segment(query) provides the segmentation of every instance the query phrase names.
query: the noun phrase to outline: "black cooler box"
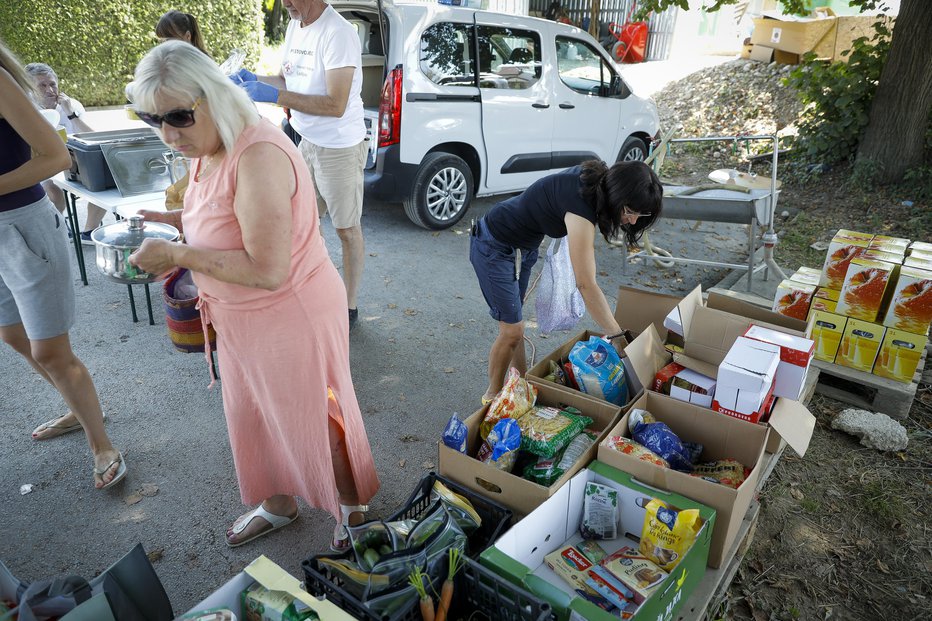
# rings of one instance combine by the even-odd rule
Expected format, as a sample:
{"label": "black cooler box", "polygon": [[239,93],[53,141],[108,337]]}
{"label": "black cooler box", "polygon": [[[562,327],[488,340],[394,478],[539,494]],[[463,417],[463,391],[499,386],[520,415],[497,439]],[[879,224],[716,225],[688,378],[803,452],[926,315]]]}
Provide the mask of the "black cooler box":
{"label": "black cooler box", "polygon": [[76,133],[68,138],[67,143],[72,162],[67,179],[83,184],[90,191],[100,191],[117,187],[123,196],[164,190],[171,182],[167,157],[171,152],[151,128],[135,129]]}

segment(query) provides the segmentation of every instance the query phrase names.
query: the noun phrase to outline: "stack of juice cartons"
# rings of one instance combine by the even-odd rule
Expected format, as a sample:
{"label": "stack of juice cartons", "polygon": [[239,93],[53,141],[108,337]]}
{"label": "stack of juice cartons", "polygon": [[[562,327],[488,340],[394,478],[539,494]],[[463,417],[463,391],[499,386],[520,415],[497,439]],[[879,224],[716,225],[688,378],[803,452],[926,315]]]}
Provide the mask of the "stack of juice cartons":
{"label": "stack of juice cartons", "polygon": [[907,249],[907,253],[895,284],[892,288],[885,311],[880,317],[886,331],[878,356],[873,368],[873,374],[903,382],[911,382],[928,339],[929,326],[932,321],[932,244],[914,241]]}

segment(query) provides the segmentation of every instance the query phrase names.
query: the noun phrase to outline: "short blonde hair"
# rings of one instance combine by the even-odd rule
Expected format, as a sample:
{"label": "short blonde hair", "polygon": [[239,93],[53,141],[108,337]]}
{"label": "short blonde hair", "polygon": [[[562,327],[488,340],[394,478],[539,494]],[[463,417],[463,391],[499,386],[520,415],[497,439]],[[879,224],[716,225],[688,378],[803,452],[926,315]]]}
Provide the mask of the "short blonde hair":
{"label": "short blonde hair", "polygon": [[191,44],[177,40],[170,40],[162,43],[149,51],[136,67],[134,79],[126,88],[127,97],[139,111],[154,111],[157,106],[156,99],[159,95],[194,101],[200,97],[210,103],[210,114],[226,150],[230,151],[244,129],[258,121],[260,117],[255,106],[243,89],[237,86],[221,71],[216,63]]}

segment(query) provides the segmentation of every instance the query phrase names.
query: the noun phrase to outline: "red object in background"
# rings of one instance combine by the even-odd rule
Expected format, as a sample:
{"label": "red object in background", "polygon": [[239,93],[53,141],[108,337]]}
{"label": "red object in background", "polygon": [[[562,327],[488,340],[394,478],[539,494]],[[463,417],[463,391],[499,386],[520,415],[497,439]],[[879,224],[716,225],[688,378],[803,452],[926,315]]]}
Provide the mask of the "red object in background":
{"label": "red object in background", "polygon": [[614,22],[609,24],[609,31],[618,41],[612,48],[611,52],[613,59],[620,63],[636,63],[645,61],[648,33],[648,23],[644,21],[632,22],[631,18],[637,4],[631,6],[626,22],[622,26]]}

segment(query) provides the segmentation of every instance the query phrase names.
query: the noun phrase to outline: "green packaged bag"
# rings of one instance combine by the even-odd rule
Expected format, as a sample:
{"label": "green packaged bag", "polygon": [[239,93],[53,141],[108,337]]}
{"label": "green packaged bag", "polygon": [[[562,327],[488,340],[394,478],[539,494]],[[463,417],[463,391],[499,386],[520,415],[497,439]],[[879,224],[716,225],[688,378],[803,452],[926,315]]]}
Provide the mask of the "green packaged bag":
{"label": "green packaged bag", "polygon": [[591,418],[582,415],[578,409],[570,407],[560,408],[549,406],[534,406],[516,420],[521,430],[521,449],[539,456],[547,458],[552,458],[562,449],[579,433],[592,422]]}

